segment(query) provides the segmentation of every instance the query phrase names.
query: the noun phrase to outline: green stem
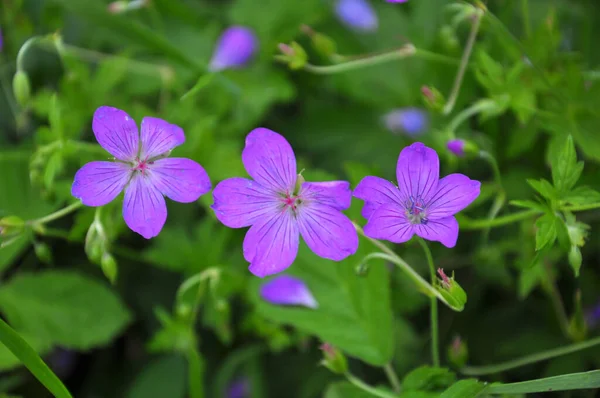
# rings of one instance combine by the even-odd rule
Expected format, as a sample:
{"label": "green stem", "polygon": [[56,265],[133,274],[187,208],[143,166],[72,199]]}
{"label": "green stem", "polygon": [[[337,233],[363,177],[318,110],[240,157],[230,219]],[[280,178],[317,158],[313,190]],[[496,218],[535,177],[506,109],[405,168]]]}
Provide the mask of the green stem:
{"label": "green stem", "polygon": [[[438,367],[440,363],[439,356],[439,339],[438,332],[439,334],[438,319],[438,309],[436,297],[431,297],[430,302],[430,312],[431,334],[431,351],[433,366]],[[436,279],[435,272],[435,268],[430,249],[424,240],[420,236],[417,240],[423,249],[426,257],[430,272],[431,282],[432,286],[434,284]]]}
{"label": "green stem", "polygon": [[528,39],[531,35],[531,28],[529,14],[528,0],[521,0],[521,6],[523,22],[524,27],[525,35]]}
{"label": "green stem", "polygon": [[367,384],[355,376],[348,372],[345,375],[346,379],[352,384],[364,391],[374,396],[382,398],[397,398],[396,394],[389,393],[385,391],[377,389]]}
{"label": "green stem", "polygon": [[50,222],[55,220],[66,215],[83,206],[82,202],[78,201],[73,203],[70,205],[62,209],[41,218],[33,220],[28,221],[27,224],[36,226]]}
{"label": "green stem", "polygon": [[498,373],[542,361],[569,354],[589,348],[600,344],[600,336],[587,341],[544,351],[497,364],[476,367],[470,366],[465,367],[460,370],[461,373],[468,376],[479,376]]}
{"label": "green stem", "polygon": [[462,56],[461,61],[448,101],[444,107],[443,112],[446,115],[450,114],[455,104],[462,84],[462,82],[477,35],[483,14],[483,10],[478,9],[475,14],[470,33]]}
{"label": "green stem", "polygon": [[554,280],[551,275],[549,268],[549,265],[542,263],[541,266],[545,276],[547,284],[547,289],[545,289],[552,303],[556,316],[558,322],[562,332],[568,338],[570,337],[569,330],[569,321],[564,305],[562,298]]}
{"label": "green stem", "polygon": [[401,384],[398,378],[396,373],[393,368],[391,363],[389,363],[384,366],[384,370],[388,379],[390,382],[392,386],[395,393],[400,393],[401,391]]}
{"label": "green stem", "polygon": [[473,220],[462,217],[459,224],[461,229],[470,230],[486,229],[487,228],[502,226],[510,224],[530,218],[537,215],[541,214],[541,212],[534,210],[527,210],[523,211],[496,218],[492,220],[484,219]]}
{"label": "green stem", "polygon": [[487,162],[491,167],[493,171],[494,177],[494,179],[499,188],[503,189],[502,180],[500,171],[499,166],[497,161],[493,155],[486,151],[480,151],[479,156]]}
{"label": "green stem", "polygon": [[481,112],[490,108],[490,101],[479,101],[474,104],[458,113],[451,121],[446,129],[454,133],[461,124],[473,116]]}
{"label": "green stem", "polygon": [[600,203],[591,203],[593,204],[580,205],[566,206],[561,208],[562,211],[568,211],[575,212],[596,209],[600,208]]}
{"label": "green stem", "polygon": [[37,43],[42,43],[50,40],[49,39],[48,36],[35,36],[28,39],[21,47],[17,55],[16,62],[16,67],[17,71],[24,70],[24,63],[25,55],[30,48]]}

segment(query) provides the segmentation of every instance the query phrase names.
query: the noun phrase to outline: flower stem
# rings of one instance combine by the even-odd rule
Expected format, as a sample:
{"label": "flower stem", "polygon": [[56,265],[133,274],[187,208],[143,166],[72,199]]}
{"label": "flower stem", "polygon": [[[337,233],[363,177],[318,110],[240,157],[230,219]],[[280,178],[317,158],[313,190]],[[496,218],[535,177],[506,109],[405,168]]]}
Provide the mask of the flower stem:
{"label": "flower stem", "polygon": [[450,114],[454,106],[458,96],[462,82],[477,35],[483,14],[483,10],[478,9],[474,15],[474,18],[469,36],[462,56],[461,61],[448,101],[444,107],[443,112],[446,115]]}
{"label": "flower stem", "polygon": [[396,373],[395,372],[393,368],[391,363],[389,363],[384,366],[384,370],[388,379],[390,382],[392,386],[395,393],[400,393],[401,389],[401,385]]}
{"label": "flower stem", "polygon": [[465,375],[470,376],[479,376],[498,373],[538,362],[569,354],[589,348],[600,344],[600,337],[596,337],[596,338],[566,346],[552,349],[529,355],[519,358],[497,364],[477,367],[468,366],[461,369],[460,372]]}
{"label": "flower stem", "polygon": [[377,389],[367,384],[352,374],[348,372],[344,374],[346,378],[350,383],[364,391],[374,396],[382,398],[397,398],[396,394],[389,393],[385,391]]}
{"label": "flower stem", "polygon": [[474,104],[458,113],[449,123],[447,129],[453,133],[454,133],[459,126],[464,122],[473,116],[489,108],[491,103],[482,101],[479,101]]}
{"label": "flower stem", "polygon": [[596,209],[600,208],[600,203],[591,203],[593,204],[580,205],[566,206],[560,209],[564,211],[569,211],[573,212],[589,210]]}
{"label": "flower stem", "polygon": [[[431,339],[431,350],[433,366],[439,366],[440,362],[439,357],[439,353],[438,346],[439,348],[438,323],[438,309],[436,297],[431,297],[430,306]],[[430,272],[431,282],[432,286],[434,284],[436,279],[435,272],[435,268],[430,250],[427,244],[420,236],[417,240],[423,249],[426,257]]]}
{"label": "flower stem", "polygon": [[70,213],[83,206],[82,202],[78,201],[73,203],[70,205],[62,209],[41,218],[33,220],[26,222],[30,225],[38,225],[47,223],[53,221],[66,215]]}
{"label": "flower stem", "polygon": [[530,218],[542,213],[536,210],[526,210],[524,211],[518,212],[490,220],[488,219],[481,219],[473,220],[464,218],[466,217],[461,217],[459,224],[461,229],[470,230],[486,229],[487,228],[502,226],[510,224]]}
{"label": "flower stem", "polygon": [[547,284],[547,288],[545,289],[552,303],[556,316],[558,322],[562,332],[568,338],[570,337],[569,330],[569,321],[564,305],[563,301],[557,286],[555,282],[550,273],[549,266],[543,263],[541,265]]}
{"label": "flower stem", "polygon": [[525,35],[528,39],[531,35],[531,27],[530,23],[529,14],[528,0],[521,0],[521,9],[522,13],[523,23],[525,34]]}

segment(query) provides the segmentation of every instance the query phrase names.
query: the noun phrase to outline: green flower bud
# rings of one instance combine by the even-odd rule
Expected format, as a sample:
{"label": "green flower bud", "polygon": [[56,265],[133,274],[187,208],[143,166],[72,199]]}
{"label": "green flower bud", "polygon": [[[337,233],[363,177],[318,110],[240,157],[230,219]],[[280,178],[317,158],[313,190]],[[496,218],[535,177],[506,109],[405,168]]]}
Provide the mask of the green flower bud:
{"label": "green flower bud", "polygon": [[459,336],[456,336],[450,345],[449,345],[447,353],[448,359],[455,367],[460,368],[464,367],[468,360],[468,349],[466,345]]}
{"label": "green flower bud", "polygon": [[572,245],[569,251],[568,255],[568,259],[569,263],[575,272],[575,276],[578,277],[579,275],[579,271],[581,267],[582,263],[582,255],[580,250],[578,246],[576,245]]}
{"label": "green flower bud", "polygon": [[16,216],[8,216],[0,219],[0,236],[8,236],[20,234],[24,230],[25,223],[22,219]]}
{"label": "green flower bud", "polygon": [[34,246],[34,249],[35,253],[39,260],[47,264],[52,264],[52,253],[49,246],[46,244],[42,242],[35,242],[33,246]]}
{"label": "green flower bud", "polygon": [[15,98],[20,106],[25,107],[28,103],[30,98],[31,92],[30,82],[28,76],[25,71],[21,70],[17,70],[14,76],[13,81],[13,91]]}
{"label": "green flower bud", "polygon": [[458,283],[454,280],[454,275],[450,278],[447,277],[442,268],[438,269],[438,273],[442,279],[441,278],[441,282],[437,283],[435,287],[442,296],[450,305],[454,310],[459,311],[463,310],[467,300],[467,296],[466,293]]}
{"label": "green flower bud", "polygon": [[444,25],[440,31],[440,37],[443,45],[447,50],[451,51],[455,51],[460,48],[460,44],[455,31],[452,26]]}
{"label": "green flower bud", "polygon": [[423,96],[423,100],[427,108],[433,111],[441,112],[443,109],[445,104],[445,100],[443,96],[435,87],[427,86],[422,86],[421,91]]}
{"label": "green flower bud", "polygon": [[363,277],[368,275],[370,268],[368,262],[364,261],[360,263],[355,267],[355,273],[359,276]]}
{"label": "green flower bud", "polygon": [[100,265],[104,274],[110,282],[110,283],[114,285],[116,281],[118,273],[118,268],[117,263],[113,256],[110,253],[106,252],[102,254]]}
{"label": "green flower bud", "polygon": [[304,49],[296,42],[292,42],[290,45],[284,44],[279,44],[279,48],[282,54],[275,57],[278,60],[287,64],[291,70],[295,70],[303,68],[307,64],[308,57]]}
{"label": "green flower bud", "polygon": [[328,343],[323,343],[320,348],[323,352],[324,358],[320,363],[334,373],[339,374],[345,374],[348,369],[347,359],[341,351]]}

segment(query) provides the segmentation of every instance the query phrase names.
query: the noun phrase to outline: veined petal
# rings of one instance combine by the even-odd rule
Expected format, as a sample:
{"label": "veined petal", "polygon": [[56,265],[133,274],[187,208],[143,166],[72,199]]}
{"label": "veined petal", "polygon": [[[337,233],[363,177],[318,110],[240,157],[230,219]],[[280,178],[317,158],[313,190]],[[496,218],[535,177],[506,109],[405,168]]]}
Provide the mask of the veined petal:
{"label": "veined petal", "polygon": [[146,117],[142,120],[141,127],[141,148],[140,159],[143,160],[153,158],[168,152],[177,146],[182,145],[185,141],[185,137],[183,129],[177,125],[171,124],[162,119],[151,117]]}
{"label": "veined petal", "polygon": [[411,239],[414,234],[414,227],[406,217],[405,210],[396,204],[383,204],[372,214],[364,228],[365,235],[375,239],[382,239],[390,241],[394,243],[402,243]]}
{"label": "veined petal", "polygon": [[298,305],[310,308],[317,308],[318,304],[308,287],[301,279],[287,275],[280,275],[263,284],[260,289],[260,295],[262,299],[272,304],[283,305]]}
{"label": "veined petal", "polygon": [[462,174],[450,174],[439,181],[436,194],[426,203],[427,211],[427,217],[430,219],[436,219],[445,218],[453,215],[464,209],[470,204],[479,196],[481,183],[479,181],[473,180]]}
{"label": "veined petal", "polygon": [[318,203],[308,203],[298,211],[297,220],[300,233],[310,249],[318,256],[336,261],[339,261],[355,253],[358,247],[358,235],[351,221],[341,212],[330,206]]}
{"label": "veined petal", "polygon": [[299,236],[298,227],[290,211],[280,213],[272,213],[270,216],[266,215],[257,220],[248,231],[243,243],[243,250],[245,259],[251,263],[249,267],[250,272],[259,277],[263,277],[281,272],[290,266],[297,256],[299,241]]}
{"label": "veined petal", "polygon": [[319,203],[327,205],[339,210],[344,210],[350,207],[352,194],[349,182],[345,181],[331,181],[327,182],[305,182],[302,184],[300,196],[303,198],[313,200]]}
{"label": "veined petal", "polygon": [[165,200],[160,191],[150,183],[150,181],[139,173],[135,173],[125,191],[123,206],[123,216],[126,223],[130,229],[148,239],[157,236],[164,225],[167,215],[167,210]]}
{"label": "veined petal", "polygon": [[105,106],[101,106],[95,112],[93,117],[92,128],[98,143],[106,150],[117,159],[125,161],[133,161],[138,154],[139,146],[139,135],[137,126],[134,120],[124,111],[113,107]]}
{"label": "veined petal", "polygon": [[214,211],[217,218],[225,225],[231,228],[237,228],[246,227],[251,225],[261,218],[268,217],[279,212],[277,199],[271,191],[267,190],[259,184],[252,180],[243,178],[230,178],[218,183],[213,192],[214,203],[211,207]]}
{"label": "veined petal", "polygon": [[129,180],[131,176],[131,172],[128,166],[122,163],[116,162],[96,161],[88,163],[78,170],[74,178],[71,192],[73,196],[81,200],[84,205],[91,206],[101,206],[110,202],[118,196]]}
{"label": "veined petal", "polygon": [[150,178],[154,186],[163,194],[175,201],[185,203],[189,203],[195,201],[202,195],[211,190],[211,183],[208,175],[201,165],[191,159],[181,158],[164,158],[156,161],[150,166]]}
{"label": "veined petal", "polygon": [[428,198],[435,194],[439,178],[439,159],[437,153],[432,149],[419,142],[417,142],[401,150],[397,165],[397,177],[401,193],[406,200],[411,197],[416,200],[427,202]]}
{"label": "veined petal", "polygon": [[354,190],[353,195],[358,198],[364,200],[365,204],[362,210],[362,214],[367,220],[371,216],[376,209],[382,205],[387,203],[400,205],[403,202],[398,187],[386,180],[375,176],[367,176],[361,180]]}
{"label": "veined petal", "polygon": [[266,128],[257,128],[250,132],[246,139],[246,145],[242,154],[242,160],[247,171],[257,182],[265,187],[277,192],[293,193],[297,177],[296,170],[296,159],[292,148],[285,138],[279,134]]}
{"label": "veined petal", "polygon": [[457,220],[453,216],[440,219],[430,220],[425,224],[418,224],[414,226],[415,233],[422,238],[432,241],[437,241],[441,243],[446,247],[451,248],[455,246],[457,241],[459,228]]}

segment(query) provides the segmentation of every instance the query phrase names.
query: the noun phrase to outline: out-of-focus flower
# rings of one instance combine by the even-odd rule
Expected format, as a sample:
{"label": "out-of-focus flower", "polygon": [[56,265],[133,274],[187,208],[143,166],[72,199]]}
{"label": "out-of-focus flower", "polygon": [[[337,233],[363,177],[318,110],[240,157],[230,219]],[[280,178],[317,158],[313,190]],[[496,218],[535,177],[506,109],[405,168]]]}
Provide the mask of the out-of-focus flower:
{"label": "out-of-focus flower", "polygon": [[318,304],[308,287],[301,279],[287,275],[280,275],[262,285],[260,289],[260,296],[266,301],[273,304],[282,305],[297,305],[312,308],[317,308]]}
{"label": "out-of-focus flower", "polygon": [[129,1],[123,0],[119,0],[113,2],[108,5],[108,11],[113,14],[118,14],[143,8],[149,3],[149,0],[135,0]]}
{"label": "out-of-focus flower", "polygon": [[404,132],[410,136],[417,136],[424,132],[428,126],[428,121],[427,114],[419,108],[404,108],[402,109],[396,109],[391,111],[384,116],[384,123],[389,130],[395,133],[400,132]]}
{"label": "out-of-focus flower", "polygon": [[453,215],[465,208],[479,196],[481,182],[472,180],[462,174],[451,174],[439,180],[439,158],[435,151],[418,142],[403,149],[400,154],[397,165],[397,175],[398,187],[388,181],[378,177],[370,176],[365,177],[354,190],[354,196],[365,201],[362,214],[369,221],[364,228],[365,234],[371,238],[388,240],[395,243],[406,242],[416,235],[428,240],[441,242],[445,246],[450,248],[455,246],[458,236],[458,222]]}
{"label": "out-of-focus flower", "polygon": [[81,200],[84,205],[95,207],[105,205],[113,200],[124,190],[123,216],[128,227],[147,239],[157,236],[166,221],[167,211],[164,195],[178,202],[187,203],[195,201],[210,190],[211,182],[205,170],[197,162],[184,158],[166,158],[172,149],[184,143],[185,137],[182,129],[161,119],[146,116],[141,122],[141,138],[135,122],[127,113],[117,108],[102,106],[94,113],[92,128],[99,144],[116,158],[114,162],[98,161],[87,163],[76,173],[72,187],[72,195]]}
{"label": "out-of-focus flower", "polygon": [[454,140],[449,140],[447,144],[447,149],[451,152],[457,156],[462,157],[464,157],[465,153],[465,144],[466,144],[465,140],[459,139],[452,139]]}
{"label": "out-of-focus flower", "polygon": [[218,41],[209,65],[209,70],[214,72],[224,70],[244,67],[251,59],[255,53],[258,47],[258,40],[251,29],[241,26],[232,26],[223,32]]}
{"label": "out-of-focus flower", "polygon": [[369,0],[338,0],[335,7],[336,14],[343,23],[352,28],[359,31],[365,31],[365,32],[378,30],[378,17],[368,1]]}
{"label": "out-of-focus flower", "polygon": [[2,52],[3,48],[3,37],[1,27],[0,29],[0,52]]}
{"label": "out-of-focus flower", "polygon": [[404,3],[408,1],[409,0],[385,0],[389,3]]}
{"label": "out-of-focus flower", "polygon": [[336,261],[340,261],[356,252],[358,245],[358,236],[351,221],[340,211],[350,207],[351,193],[348,181],[305,182],[303,177],[296,172],[296,160],[293,150],[284,137],[266,128],[257,128],[248,134],[242,156],[242,160],[247,171],[253,179],[239,178],[230,178],[219,183],[213,191],[214,202],[212,206],[217,218],[228,227],[239,228],[251,226],[244,240],[243,253],[246,260],[250,263],[249,270],[254,274],[261,277],[281,272],[292,264],[297,255],[300,234],[310,249],[319,256]]}
{"label": "out-of-focus flower", "polygon": [[600,303],[598,303],[598,304],[591,308],[587,309],[584,316],[586,325],[589,329],[594,328],[599,325],[600,325]]}
{"label": "out-of-focus flower", "polygon": [[226,394],[226,398],[248,398],[251,394],[251,388],[250,381],[246,377],[242,377],[235,380],[229,384]]}
{"label": "out-of-focus flower", "polygon": [[323,353],[323,359],[321,362],[322,365],[326,367],[334,373],[339,374],[344,374],[348,371],[348,367],[347,360],[345,356],[340,350],[329,343],[323,343],[320,347]]}

